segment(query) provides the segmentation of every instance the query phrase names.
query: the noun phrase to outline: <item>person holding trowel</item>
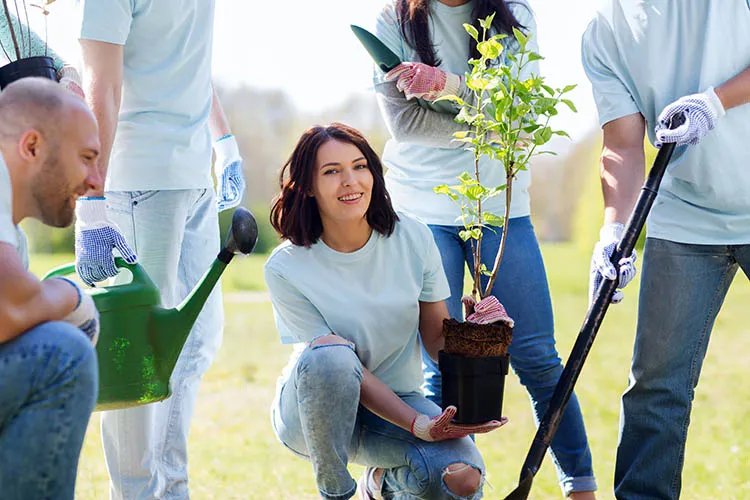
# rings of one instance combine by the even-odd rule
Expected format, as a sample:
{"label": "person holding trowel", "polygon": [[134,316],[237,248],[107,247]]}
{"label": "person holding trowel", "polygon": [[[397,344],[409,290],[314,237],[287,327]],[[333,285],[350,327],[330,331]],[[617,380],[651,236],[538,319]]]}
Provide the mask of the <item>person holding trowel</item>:
{"label": "person holding trowel", "polygon": [[27,240],[17,224],[27,218],[34,218],[49,226],[67,228],[73,221],[75,199],[90,189],[95,189],[102,183],[95,164],[100,149],[96,120],[84,102],[55,83],[39,78],[26,78],[10,84],[0,93],[0,382],[0,497],[6,500],[20,500],[50,498],[73,499],[78,460],[89,418],[96,401],[98,382],[97,360],[94,347],[99,331],[99,315],[92,299],[75,283],[65,278],[51,278],[41,282],[28,272]]}
{"label": "person holding trowel", "polygon": [[[82,0],[80,42],[82,51],[84,88],[100,125],[102,152],[98,167],[106,177],[106,190],[91,191],[77,203],[76,262],[81,279],[90,284],[116,275],[112,252],[116,248],[126,261],[135,262],[137,252],[141,263],[158,287],[165,307],[177,305],[208,269],[219,250],[218,211],[238,206],[246,189],[237,144],[226,123],[211,83],[211,57],[215,1],[211,0]],[[214,358],[221,341],[223,314],[219,287],[209,297],[188,338],[171,377],[172,396],[164,402],[102,413],[102,437],[110,477],[112,498],[188,498],[187,439],[200,380]],[[218,188],[215,195],[210,168],[212,139]]]}
{"label": "person holding trowel", "polygon": [[[654,145],[674,143],[678,146],[648,220],[636,337],[629,386],[622,398],[621,430],[617,453],[614,488],[617,499],[676,499],[681,495],[681,477],[691,405],[714,321],[738,268],[750,277],[750,174],[746,144],[750,133],[750,0],[709,0],[689,2],[610,0],[601,7],[582,38],[583,65],[591,82],[603,131],[601,170],[605,207],[604,224],[592,258],[591,275],[592,291],[601,279],[615,279],[617,272],[609,261],[642,185],[645,167],[643,141],[645,132]],[[634,257],[621,262],[620,286],[625,286],[635,273]],[[682,113],[686,122],[672,131],[667,127],[672,118]]]}

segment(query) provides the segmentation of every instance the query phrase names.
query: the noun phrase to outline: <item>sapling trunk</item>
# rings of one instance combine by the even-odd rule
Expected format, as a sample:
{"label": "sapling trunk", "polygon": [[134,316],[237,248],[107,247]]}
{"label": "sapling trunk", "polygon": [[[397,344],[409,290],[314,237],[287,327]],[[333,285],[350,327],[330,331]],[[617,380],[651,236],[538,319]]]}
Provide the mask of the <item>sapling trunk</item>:
{"label": "sapling trunk", "polygon": [[506,176],[506,200],[500,246],[499,247],[487,287],[486,287],[482,298],[489,296],[491,292],[498,273],[500,263],[502,260],[506,244],[508,229],[512,191],[512,182],[514,175],[511,167]]}

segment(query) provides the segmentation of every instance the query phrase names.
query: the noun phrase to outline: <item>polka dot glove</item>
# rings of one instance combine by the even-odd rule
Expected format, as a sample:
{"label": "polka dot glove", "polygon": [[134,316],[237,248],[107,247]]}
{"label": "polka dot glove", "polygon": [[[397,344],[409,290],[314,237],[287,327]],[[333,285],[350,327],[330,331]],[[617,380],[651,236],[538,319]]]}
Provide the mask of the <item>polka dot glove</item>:
{"label": "polka dot glove", "polygon": [[[602,227],[600,231],[600,240],[595,245],[591,261],[589,287],[589,303],[593,302],[595,293],[603,279],[614,280],[617,275],[617,271],[610,261],[611,256],[615,250],[624,230],[623,224],[617,223],[610,223]],[[611,303],[615,304],[621,302],[623,298],[623,294],[620,290],[629,284],[635,276],[637,271],[635,264],[637,255],[634,250],[631,255],[620,260],[620,278],[617,290],[612,294]]]}
{"label": "polka dot glove", "polygon": [[214,143],[214,149],[216,156],[214,167],[214,171],[217,181],[217,198],[218,210],[222,211],[236,207],[241,203],[246,187],[242,166],[243,161],[239,154],[238,146],[234,136],[229,135],[220,139]]}
{"label": "polka dot glove", "polygon": [[[674,143],[678,145],[697,145],[699,140],[713,130],[718,119],[725,115],[725,110],[713,87],[709,87],[705,92],[686,96],[681,98],[665,107],[658,118],[655,130],[657,145],[668,143]],[[674,129],[670,129],[668,125],[673,116],[684,113],[686,122]]]}
{"label": "polka dot glove", "polygon": [[76,289],[78,296],[78,301],[74,310],[62,320],[82,330],[89,338],[94,346],[97,343],[100,330],[99,313],[91,296],[83,291],[79,285],[71,280],[59,277],[54,279],[60,279],[67,282]]}

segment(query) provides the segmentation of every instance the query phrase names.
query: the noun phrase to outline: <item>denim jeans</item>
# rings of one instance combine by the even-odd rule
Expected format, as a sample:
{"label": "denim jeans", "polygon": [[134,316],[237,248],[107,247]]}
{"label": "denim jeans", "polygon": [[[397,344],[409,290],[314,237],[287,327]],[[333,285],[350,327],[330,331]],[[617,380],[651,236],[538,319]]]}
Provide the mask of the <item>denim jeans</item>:
{"label": "denim jeans", "polygon": [[714,322],[737,270],[741,267],[746,276],[750,276],[750,245],[735,246],[683,244],[647,237],[644,254],[637,329],[629,385],[622,398],[621,430],[615,470],[615,495],[621,499],[677,499],[680,494],[686,440],[692,402]]}
{"label": "denim jeans", "polygon": [[[187,469],[187,439],[199,384],[203,374],[209,367],[221,343],[223,320],[220,284],[217,284],[193,327],[181,353],[170,379],[171,397],[161,402],[127,409],[103,412],[101,421],[104,452],[111,483],[111,499],[173,498],[189,499]],[[110,192],[106,193],[108,217],[120,227],[124,237],[137,254],[139,261],[160,290],[162,302],[165,307],[173,307],[186,297],[210,266],[219,251],[218,217],[214,192],[208,189],[130,192]]]}
{"label": "denim jeans", "polygon": [[[306,348],[300,356],[290,376],[279,384],[271,411],[274,430],[281,442],[296,455],[312,462],[318,489],[323,498],[331,500],[343,500],[351,498],[356,490],[356,483],[347,470],[348,462],[385,469],[382,480],[383,498],[400,500],[415,499],[435,500],[467,498],[477,499],[482,497],[481,489],[469,497],[460,497],[448,490],[442,478],[443,470],[453,463],[467,464],[481,471],[484,477],[484,464],[476,446],[470,438],[433,442],[421,441],[408,432],[378,417],[359,404],[360,386],[362,378],[362,365],[351,347],[339,343]],[[439,408],[419,393],[399,395],[409,405],[421,413],[433,416],[442,413]]]}
{"label": "denim jeans", "polygon": [[[530,217],[510,218],[506,248],[492,292],[505,307],[508,313],[515,321],[513,340],[509,350],[511,366],[530,396],[536,423],[541,419],[547,407],[563,369],[555,344],[552,305],[543,261]],[[564,496],[574,491],[590,491],[596,489],[591,457],[581,411],[574,393],[568,404],[550,448]],[[465,265],[473,272],[473,260],[470,241],[464,242],[459,236],[460,226],[429,225],[440,252],[444,269],[450,286],[451,296],[447,301],[450,317],[463,320],[463,311],[460,299],[463,294]],[[441,377],[437,364],[423,352],[425,383],[425,394],[436,403],[442,405]],[[501,228],[484,231],[482,247],[482,261],[490,271],[500,245]],[[483,276],[482,283],[486,286],[489,277]]]}
{"label": "denim jeans", "polygon": [[85,432],[96,401],[98,384],[98,368],[95,350],[89,339],[77,328],[65,322],[46,322],[35,327],[12,340],[0,344],[0,497],[5,500],[52,499],[73,499],[78,462]]}

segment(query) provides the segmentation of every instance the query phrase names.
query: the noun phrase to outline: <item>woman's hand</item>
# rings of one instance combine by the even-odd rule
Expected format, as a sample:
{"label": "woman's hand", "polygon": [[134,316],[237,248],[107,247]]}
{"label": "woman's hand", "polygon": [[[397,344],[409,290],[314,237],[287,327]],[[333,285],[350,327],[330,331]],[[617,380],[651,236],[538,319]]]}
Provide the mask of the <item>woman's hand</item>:
{"label": "woman's hand", "polygon": [[396,85],[399,90],[404,93],[407,99],[420,98],[431,101],[447,95],[457,95],[461,82],[460,76],[445,72],[437,68],[418,62],[404,62],[386,74],[385,78],[389,81],[396,80]]}
{"label": "woman's hand", "polygon": [[59,71],[57,75],[59,83],[66,89],[84,99],[86,98],[83,90],[80,76],[76,68],[70,65],[64,65]]}
{"label": "woman's hand", "polygon": [[468,425],[451,423],[452,418],[454,417],[457,411],[456,406],[450,406],[445,409],[441,415],[431,418],[423,414],[418,414],[411,423],[411,433],[420,439],[430,442],[461,438],[473,434],[487,433],[496,429],[508,422],[507,418],[503,417],[500,421],[494,420],[485,423]]}

